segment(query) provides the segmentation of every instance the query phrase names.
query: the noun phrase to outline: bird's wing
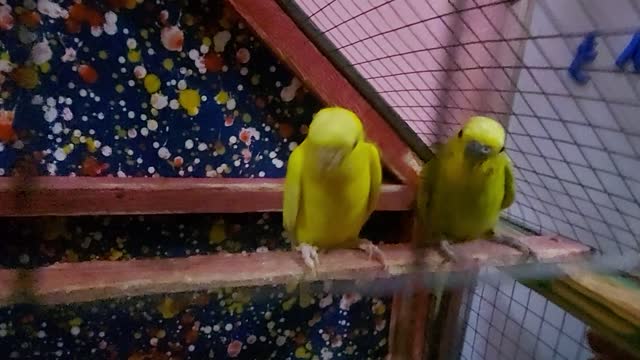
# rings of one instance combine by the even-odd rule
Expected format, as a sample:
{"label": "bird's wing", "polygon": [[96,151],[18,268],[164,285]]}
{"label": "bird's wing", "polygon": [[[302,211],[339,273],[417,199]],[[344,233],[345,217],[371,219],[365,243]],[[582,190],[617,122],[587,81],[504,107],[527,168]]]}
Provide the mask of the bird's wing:
{"label": "bird's wing", "polygon": [[302,190],[301,187],[301,180],[303,164],[303,159],[304,153],[302,148],[298,146],[291,154],[288,161],[286,175],[284,184],[283,201],[283,225],[291,237],[293,237],[295,233],[296,223],[299,211]]}
{"label": "bird's wing", "polygon": [[375,210],[379,196],[381,191],[382,175],[382,167],[379,152],[376,146],[369,143],[365,143],[368,152],[369,166],[370,184],[370,188],[367,209],[367,216],[370,216],[373,211]]}
{"label": "bird's wing", "polygon": [[502,202],[501,209],[505,209],[509,207],[513,203],[515,199],[516,189],[515,181],[513,173],[513,168],[510,160],[508,156],[504,153],[505,159],[505,189],[504,196]]}
{"label": "bird's wing", "polygon": [[438,167],[437,161],[441,161],[435,156],[425,163],[424,163],[420,173],[418,188],[416,195],[416,209],[418,224],[420,227],[420,232],[422,233],[427,230],[428,212],[429,207],[435,180],[437,176],[436,172]]}

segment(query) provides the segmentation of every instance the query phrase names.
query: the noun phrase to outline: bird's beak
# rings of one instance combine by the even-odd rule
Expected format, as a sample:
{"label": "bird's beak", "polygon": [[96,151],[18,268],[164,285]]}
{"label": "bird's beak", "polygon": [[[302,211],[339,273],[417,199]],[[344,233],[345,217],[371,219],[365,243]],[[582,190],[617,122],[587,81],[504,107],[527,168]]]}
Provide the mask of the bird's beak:
{"label": "bird's beak", "polygon": [[491,148],[478,142],[473,140],[473,141],[468,142],[465,148],[465,157],[472,160],[479,161],[485,161],[491,152]]}
{"label": "bird's beak", "polygon": [[320,169],[326,171],[330,171],[338,167],[341,163],[344,157],[344,152],[340,149],[321,149],[318,154],[319,160],[318,158]]}

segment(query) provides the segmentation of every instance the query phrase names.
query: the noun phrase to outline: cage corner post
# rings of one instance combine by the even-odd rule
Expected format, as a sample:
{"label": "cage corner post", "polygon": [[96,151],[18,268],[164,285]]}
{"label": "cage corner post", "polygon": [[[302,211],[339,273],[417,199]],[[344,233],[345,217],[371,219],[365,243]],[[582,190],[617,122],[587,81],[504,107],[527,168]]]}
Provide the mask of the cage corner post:
{"label": "cage corner post", "polygon": [[[393,297],[389,338],[389,360],[459,359],[460,350],[470,307],[466,306],[475,288],[475,276],[466,286],[446,291],[442,305],[444,310],[443,331],[433,344],[429,343],[432,328],[428,326],[433,323],[431,310],[433,303],[432,289],[424,287],[416,281],[409,282],[405,288],[396,292]],[[405,242],[414,242],[417,230],[414,226],[415,217],[413,213],[406,221],[402,235]]]}
{"label": "cage corner post", "polygon": [[[394,293],[393,298],[391,313],[389,336],[389,355],[388,359],[392,360],[413,359],[422,359],[424,355],[425,343],[424,333],[427,322],[427,317],[429,306],[429,294],[425,289],[412,283],[408,283],[406,287]],[[414,222],[415,224],[415,214],[411,214],[411,216],[407,218],[403,227],[402,242],[411,243],[415,235]]]}

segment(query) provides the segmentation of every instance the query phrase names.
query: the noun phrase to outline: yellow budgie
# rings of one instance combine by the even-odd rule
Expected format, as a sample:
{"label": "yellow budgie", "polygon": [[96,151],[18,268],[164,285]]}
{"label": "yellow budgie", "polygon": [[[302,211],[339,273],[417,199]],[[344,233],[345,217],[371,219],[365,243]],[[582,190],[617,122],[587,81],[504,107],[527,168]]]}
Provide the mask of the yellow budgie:
{"label": "yellow budgie", "polygon": [[[499,219],[500,212],[511,205],[515,198],[515,184],[510,160],[504,150],[506,133],[501,124],[491,118],[476,116],[471,118],[458,133],[447,141],[437,152],[434,158],[425,164],[421,173],[420,187],[417,194],[418,240],[427,246],[439,246],[449,259],[455,261],[465,260],[453,250],[450,244],[481,238],[492,238],[496,241],[517,248],[528,256],[535,254],[530,248],[514,239],[502,236],[495,236],[494,229]],[[436,298],[433,320],[437,321],[444,289],[443,284],[439,284],[434,291]],[[439,325],[431,326],[437,330]]]}
{"label": "yellow budgie", "polygon": [[[418,219],[423,228],[421,233],[428,245],[436,245],[432,242],[439,241],[447,255],[454,257],[448,241],[455,243],[493,235],[493,230],[498,221],[501,210],[510,206],[515,198],[515,184],[510,159],[504,150],[505,138],[505,130],[499,122],[487,117],[475,116],[470,119],[459,132],[441,147],[434,158],[425,164],[421,173],[420,189],[417,194],[417,203]],[[530,250],[519,243],[513,245],[526,252]]]}
{"label": "yellow budgie", "polygon": [[359,238],[360,230],[375,208],[381,190],[382,170],[378,150],[374,145],[365,141],[363,127],[359,118],[351,111],[338,107],[329,107],[321,110],[315,115],[309,127],[307,138],[292,152],[288,161],[284,190],[283,217],[283,224],[291,239],[293,244],[297,245],[307,266],[314,270],[319,262],[317,250],[335,248],[360,248],[384,264],[384,256],[380,249],[367,240]]}

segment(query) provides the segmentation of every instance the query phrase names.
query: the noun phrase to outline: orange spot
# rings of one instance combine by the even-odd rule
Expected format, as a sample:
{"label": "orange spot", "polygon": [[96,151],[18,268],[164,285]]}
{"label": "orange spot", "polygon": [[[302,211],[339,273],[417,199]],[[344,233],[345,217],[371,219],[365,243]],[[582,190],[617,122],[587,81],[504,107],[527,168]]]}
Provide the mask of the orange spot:
{"label": "orange spot", "polygon": [[240,48],[236,53],[236,60],[241,63],[243,64],[248,62],[250,58],[250,52],[245,48]]}
{"label": "orange spot", "polygon": [[272,115],[268,114],[267,114],[265,122],[269,125],[273,126],[275,123],[275,121]]}
{"label": "orange spot", "polygon": [[231,115],[227,115],[225,119],[224,125],[228,127],[228,126],[232,126],[234,122],[235,117]]}
{"label": "orange spot", "polygon": [[170,358],[169,356],[162,352],[154,348],[147,352],[145,352],[139,351],[130,355],[127,359],[128,360],[169,360]]}
{"label": "orange spot", "polygon": [[130,10],[135,8],[137,4],[136,5],[136,0],[109,0],[108,3],[111,8],[115,9],[126,8]]}
{"label": "orange spot", "polygon": [[81,23],[71,19],[67,19],[65,22],[65,27],[68,33],[79,33],[81,30]]}
{"label": "orange spot", "polygon": [[250,131],[246,130],[247,129],[242,129],[239,135],[239,139],[246,144],[249,144],[251,135]]}
{"label": "orange spot", "polygon": [[229,344],[227,348],[227,353],[229,357],[234,358],[238,356],[242,349],[242,342],[238,341],[239,340],[235,340],[230,343]]}
{"label": "orange spot", "polygon": [[279,123],[279,132],[280,136],[284,138],[288,138],[292,136],[294,131],[293,127],[290,124],[286,123]]}
{"label": "orange spot", "polygon": [[79,31],[83,23],[86,23],[90,26],[94,27],[103,25],[105,20],[102,14],[96,10],[85,5],[80,3],[76,3],[69,8],[69,15],[66,21],[67,28],[69,31],[71,27],[71,29]]}
{"label": "orange spot", "polygon": [[236,11],[225,3],[225,5],[223,8],[223,19],[227,21],[232,24],[237,22],[239,16]]}
{"label": "orange spot", "polygon": [[172,51],[181,51],[183,47],[184,39],[184,34],[182,30],[177,26],[165,26],[161,31],[161,41],[163,45],[167,50]]}
{"label": "orange spot", "polygon": [[257,97],[255,101],[256,106],[260,109],[262,109],[266,106],[266,102],[264,98],[262,97]]}
{"label": "orange spot", "polygon": [[87,16],[87,22],[88,22],[90,26],[94,27],[103,25],[105,21],[103,15],[96,11],[91,11]]}
{"label": "orange spot", "polygon": [[217,72],[221,70],[224,64],[222,59],[217,54],[212,52],[213,53],[208,53],[204,58],[204,60],[205,66],[208,72]]}
{"label": "orange spot", "polygon": [[11,13],[11,10],[8,10],[8,8],[4,6],[0,8],[0,30],[9,30],[13,28],[15,20],[14,19]]}
{"label": "orange spot", "polygon": [[181,167],[183,165],[184,161],[184,159],[182,157],[178,156],[174,158],[173,162],[173,166],[176,167]]}
{"label": "orange spot", "polygon": [[103,171],[109,168],[109,164],[105,164],[101,163],[94,157],[88,156],[82,163],[82,169],[81,174],[84,176],[96,176],[102,174]]}
{"label": "orange spot", "polygon": [[84,81],[89,84],[93,84],[97,81],[98,75],[95,69],[89,65],[83,64],[78,67],[78,71],[79,75],[82,79]]}
{"label": "orange spot", "polygon": [[192,314],[187,312],[181,317],[180,322],[183,327],[189,326],[194,323],[195,319],[193,315]]}
{"label": "orange spot", "polygon": [[82,4],[74,4],[69,8],[68,13],[68,17],[67,19],[79,22],[83,22],[86,14],[86,6]]}
{"label": "orange spot", "polygon": [[41,21],[41,18],[38,12],[34,11],[25,11],[19,15],[18,19],[20,23],[32,29],[33,29],[39,26]]}
{"label": "orange spot", "polygon": [[43,159],[44,157],[44,153],[41,151],[34,151],[32,154],[33,158],[35,161],[39,161]]}
{"label": "orange spot", "polygon": [[242,150],[241,153],[245,162],[249,162],[250,161],[252,156],[252,152],[248,149],[246,148]]}
{"label": "orange spot", "polygon": [[13,127],[14,111],[0,110],[0,142],[7,143],[16,139],[16,135]]}
{"label": "orange spot", "polygon": [[34,316],[31,314],[27,314],[29,315],[26,315],[20,319],[21,323],[25,324],[30,323],[34,321]]}
{"label": "orange spot", "polygon": [[198,331],[192,328],[186,332],[184,336],[184,340],[186,344],[191,344],[195,343],[198,339]]}
{"label": "orange spot", "polygon": [[294,338],[295,343],[299,346],[301,346],[305,344],[306,342],[306,338],[304,334],[302,333],[297,333],[295,337]]}
{"label": "orange spot", "polygon": [[208,305],[210,300],[208,295],[205,293],[201,294],[198,294],[193,300],[193,304],[201,306],[205,306]]}

